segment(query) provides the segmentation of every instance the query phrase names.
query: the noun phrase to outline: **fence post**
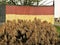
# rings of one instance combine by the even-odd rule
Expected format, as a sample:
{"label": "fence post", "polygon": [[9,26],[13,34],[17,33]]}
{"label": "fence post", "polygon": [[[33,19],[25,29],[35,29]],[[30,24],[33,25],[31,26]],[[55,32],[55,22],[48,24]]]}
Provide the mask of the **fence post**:
{"label": "fence post", "polygon": [[5,12],[6,6],[2,4],[0,6],[0,24],[6,21],[5,20],[6,12],[5,14],[6,10]]}

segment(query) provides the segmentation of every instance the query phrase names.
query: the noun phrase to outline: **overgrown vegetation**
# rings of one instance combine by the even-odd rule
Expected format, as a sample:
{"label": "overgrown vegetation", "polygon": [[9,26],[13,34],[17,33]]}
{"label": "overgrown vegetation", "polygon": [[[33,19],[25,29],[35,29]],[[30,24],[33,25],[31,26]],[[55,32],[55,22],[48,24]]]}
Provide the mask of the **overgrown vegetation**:
{"label": "overgrown vegetation", "polygon": [[1,3],[0,1],[0,5],[3,5],[1,4],[5,5],[6,3],[6,1],[2,1]]}
{"label": "overgrown vegetation", "polygon": [[[53,6],[54,4],[51,5],[47,5],[54,1],[47,2],[47,0],[44,1],[43,0],[2,0],[2,1],[0,1],[0,4],[3,4],[3,3],[7,5],[17,5],[17,6]],[[43,1],[40,5],[40,2]],[[46,3],[46,5],[43,4]],[[46,2],[47,2],[47,3]]]}
{"label": "overgrown vegetation", "polygon": [[35,3],[35,6],[38,6],[39,2],[43,0],[16,0],[18,1],[14,0],[9,0],[11,1],[7,2],[7,4],[18,5],[30,6],[33,6]]}
{"label": "overgrown vegetation", "polygon": [[60,33],[60,26],[54,26],[56,27],[58,32]]}
{"label": "overgrown vegetation", "polygon": [[9,20],[5,23],[4,23],[2,27],[1,25],[0,32],[0,45],[56,45],[56,44],[58,41],[58,34],[56,28],[51,24],[45,21],[41,22],[41,20],[40,19],[36,19],[36,17],[33,21],[29,20],[30,21],[25,20],[21,20],[19,19],[16,23],[16,20],[10,21]]}
{"label": "overgrown vegetation", "polygon": [[55,25],[56,28],[58,33],[59,33],[59,35],[58,38],[59,36],[58,41],[58,45],[60,45],[60,26],[57,26]]}

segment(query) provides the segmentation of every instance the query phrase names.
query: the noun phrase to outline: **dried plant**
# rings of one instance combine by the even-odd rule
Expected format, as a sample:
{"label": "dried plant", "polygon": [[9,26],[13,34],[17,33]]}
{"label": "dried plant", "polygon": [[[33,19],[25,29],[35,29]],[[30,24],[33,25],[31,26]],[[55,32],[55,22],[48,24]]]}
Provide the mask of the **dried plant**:
{"label": "dried plant", "polygon": [[55,27],[51,24],[45,21],[41,22],[41,20],[40,19],[36,19],[36,17],[33,21],[29,20],[30,21],[24,20],[20,20],[20,19],[16,22],[15,20],[11,21],[8,20],[5,24],[4,23],[1,29],[0,27],[0,45],[56,45],[58,37],[58,34]]}

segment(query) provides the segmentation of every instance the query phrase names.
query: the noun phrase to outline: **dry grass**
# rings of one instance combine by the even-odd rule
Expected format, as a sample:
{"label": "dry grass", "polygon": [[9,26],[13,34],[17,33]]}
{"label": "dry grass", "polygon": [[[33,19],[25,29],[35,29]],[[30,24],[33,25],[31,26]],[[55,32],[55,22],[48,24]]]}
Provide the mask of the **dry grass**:
{"label": "dry grass", "polygon": [[36,19],[36,17],[33,21],[29,20],[30,21],[24,20],[18,20],[18,22],[14,21],[16,20],[10,21],[8,20],[7,22],[3,24],[3,25],[0,29],[0,45],[56,45],[57,41],[57,37],[58,35],[56,31],[56,28],[51,24],[45,21],[43,22],[42,23],[40,19]]}

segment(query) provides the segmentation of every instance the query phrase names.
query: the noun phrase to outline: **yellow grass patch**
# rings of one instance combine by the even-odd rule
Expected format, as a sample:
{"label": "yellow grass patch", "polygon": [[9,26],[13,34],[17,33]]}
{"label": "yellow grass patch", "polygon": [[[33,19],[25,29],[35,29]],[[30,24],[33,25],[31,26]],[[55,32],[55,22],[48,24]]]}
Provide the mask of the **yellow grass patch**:
{"label": "yellow grass patch", "polygon": [[54,15],[22,15],[10,14],[6,14],[6,21],[9,20],[16,20],[20,19],[25,20],[32,20],[36,17],[37,18],[42,20],[40,21],[47,21],[53,24],[54,24]]}

